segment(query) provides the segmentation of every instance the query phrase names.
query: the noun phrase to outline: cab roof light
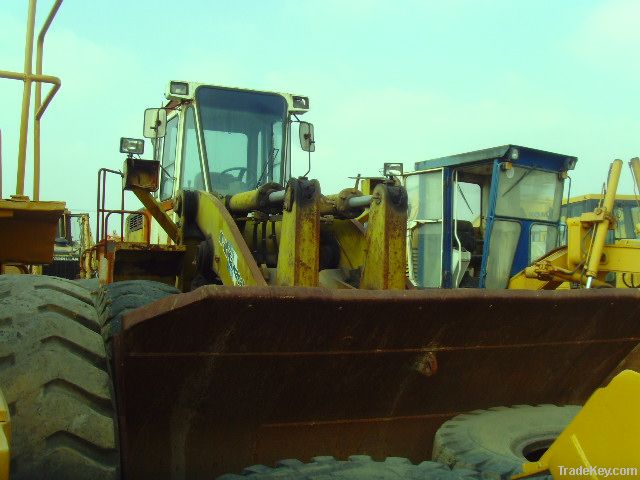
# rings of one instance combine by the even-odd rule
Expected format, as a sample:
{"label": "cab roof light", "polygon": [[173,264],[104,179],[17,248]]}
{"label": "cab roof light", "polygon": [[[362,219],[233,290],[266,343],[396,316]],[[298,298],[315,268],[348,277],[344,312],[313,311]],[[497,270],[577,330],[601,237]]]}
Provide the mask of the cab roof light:
{"label": "cab roof light", "polygon": [[294,96],[292,97],[293,103],[293,107],[295,108],[299,108],[308,110],[309,108],[309,99],[308,97],[300,96]]}
{"label": "cab roof light", "polygon": [[174,95],[178,95],[185,96],[189,94],[189,84],[185,82],[176,82],[172,81],[171,83],[170,81],[170,94]]}

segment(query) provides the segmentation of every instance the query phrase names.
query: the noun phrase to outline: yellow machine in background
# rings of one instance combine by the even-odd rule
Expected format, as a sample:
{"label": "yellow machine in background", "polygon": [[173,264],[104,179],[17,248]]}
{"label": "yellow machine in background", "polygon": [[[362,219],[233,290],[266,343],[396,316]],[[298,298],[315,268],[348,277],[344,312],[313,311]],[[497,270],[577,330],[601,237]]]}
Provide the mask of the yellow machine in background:
{"label": "yellow machine in background", "polygon": [[[615,196],[612,214],[615,219],[615,226],[607,232],[606,244],[611,245],[617,242],[631,246],[635,245],[640,246],[639,236],[640,216],[639,195],[623,195],[619,194]],[[560,244],[566,244],[566,219],[579,216],[585,213],[592,212],[601,207],[604,199],[604,194],[590,194],[573,197],[564,202],[563,207]],[[628,273],[609,272],[604,280],[618,288],[636,288],[640,286],[640,276]],[[569,284],[563,284],[561,288],[569,288]]]}
{"label": "yellow machine in background", "polygon": [[[619,220],[616,216],[614,207],[617,187],[623,162],[616,159],[611,165],[606,192],[601,204],[594,211],[582,213],[579,217],[567,218],[566,223],[566,246],[553,250],[513,277],[508,284],[510,289],[557,289],[566,281],[589,288],[612,287],[606,280],[606,275],[612,272],[616,274],[616,284],[628,287],[638,287],[637,281],[640,277],[640,244],[634,239],[621,239],[612,244],[605,243],[609,232],[616,229]],[[640,178],[636,174],[640,167],[640,159],[634,158],[629,162],[636,180]]]}
{"label": "yellow machine in background", "polygon": [[[23,72],[0,71],[0,78],[19,80],[24,82],[17,167],[16,193],[7,199],[0,199],[0,273],[26,273],[39,271],[38,265],[50,263],[53,258],[54,242],[58,220],[65,210],[65,203],[57,201],[41,201],[39,193],[40,181],[40,124],[43,114],[60,87],[60,78],[42,74],[43,53],[45,34],[63,0],[56,0],[38,36],[35,73],[33,73],[33,47],[36,7],[36,0],[30,0],[29,7]],[[35,97],[33,119],[33,147],[34,151],[33,168],[33,198],[26,197],[24,187],[26,163],[27,138],[32,87],[35,83]],[[42,83],[48,83],[53,86],[43,101],[40,87]]]}
{"label": "yellow machine in background", "polygon": [[42,274],[70,279],[89,278],[88,267],[86,263],[86,252],[90,251],[94,244],[91,234],[89,214],[85,213],[74,213],[66,209],[59,221],[55,241],[53,261],[42,267]]}
{"label": "yellow machine in background", "polygon": [[[638,223],[640,225],[640,207],[639,203],[640,199],[639,195],[627,195],[617,194],[614,199],[613,214],[616,219],[615,228],[609,231],[606,242],[611,244],[620,239],[639,239]],[[584,213],[591,212],[602,205],[604,198],[604,193],[597,194],[589,194],[572,197],[563,202],[562,211],[562,222],[565,223],[567,218],[578,217]],[[560,243],[566,243],[566,235],[563,235],[564,241]]]}

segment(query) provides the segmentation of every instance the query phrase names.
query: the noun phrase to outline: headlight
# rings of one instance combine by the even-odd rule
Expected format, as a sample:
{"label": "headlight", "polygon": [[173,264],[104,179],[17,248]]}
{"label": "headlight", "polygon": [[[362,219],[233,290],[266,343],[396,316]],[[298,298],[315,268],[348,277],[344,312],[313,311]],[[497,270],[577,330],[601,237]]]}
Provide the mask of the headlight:
{"label": "headlight", "polygon": [[293,107],[296,108],[304,109],[308,110],[309,108],[309,99],[308,97],[300,96],[294,96],[292,97],[293,101]]}
{"label": "headlight", "polygon": [[121,137],[120,141],[120,153],[130,154],[128,155],[136,154],[141,155],[144,151],[144,139],[137,139]]}
{"label": "headlight", "polygon": [[189,87],[188,83],[184,82],[172,82],[174,81],[170,82],[170,94],[185,96],[189,94]]}

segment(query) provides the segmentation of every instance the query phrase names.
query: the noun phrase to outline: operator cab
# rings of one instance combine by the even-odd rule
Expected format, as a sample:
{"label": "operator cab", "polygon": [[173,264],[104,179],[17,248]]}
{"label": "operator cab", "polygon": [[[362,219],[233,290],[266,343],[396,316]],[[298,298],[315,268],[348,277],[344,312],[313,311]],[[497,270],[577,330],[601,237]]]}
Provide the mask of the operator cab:
{"label": "operator cab", "polygon": [[149,109],[159,125],[163,123],[159,110],[165,110],[166,125],[157,131],[155,126],[149,126],[145,114],[145,136],[155,138],[155,157],[161,164],[159,200],[171,199],[181,190],[201,190],[225,196],[255,189],[267,183],[276,183],[284,186],[290,175],[290,151],[289,144],[291,123],[297,121],[297,116],[306,112],[309,106],[307,97],[278,93],[229,88],[188,82],[171,82],[166,96],[169,102],[163,109]]}
{"label": "operator cab", "polygon": [[556,246],[564,181],[568,171],[574,168],[577,158],[513,145],[499,147],[415,163],[416,171],[403,175],[409,199],[407,247],[409,276],[414,286],[430,288],[457,288],[461,287],[506,288],[510,277]]}

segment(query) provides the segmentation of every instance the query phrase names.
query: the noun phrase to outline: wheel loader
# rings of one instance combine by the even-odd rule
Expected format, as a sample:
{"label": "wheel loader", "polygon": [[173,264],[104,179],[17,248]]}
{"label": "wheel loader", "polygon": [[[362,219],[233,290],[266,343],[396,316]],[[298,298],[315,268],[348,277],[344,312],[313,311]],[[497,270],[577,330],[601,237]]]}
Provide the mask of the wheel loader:
{"label": "wheel loader", "polygon": [[[435,430],[457,413],[499,405],[530,403],[579,404],[622,368],[637,368],[639,295],[635,290],[542,292],[477,289],[453,290],[415,288],[406,275],[407,190],[391,175],[325,196],[317,180],[291,176],[291,153],[296,123],[302,150],[315,151],[313,126],[298,119],[310,109],[308,97],[178,81],[169,83],[164,108],[145,111],[144,131],[154,147],[150,160],[142,159],[144,142],[122,138],[120,151],[127,155],[122,170],[100,169],[96,244],[88,253],[102,286],[88,289],[67,280],[44,276],[0,276],[0,385],[8,406],[0,408],[3,432],[11,415],[11,480],[26,478],[90,478],[94,479],[207,478],[234,472],[257,474],[277,462],[294,473],[312,457],[311,470],[325,472],[345,458],[401,471],[407,460],[416,463],[429,459]],[[128,212],[121,196],[119,208],[107,208],[105,178],[116,175],[145,207]],[[473,478],[474,472],[449,471],[427,462],[419,470],[428,478]],[[119,221],[120,235],[110,237],[111,222]]]}
{"label": "wheel loader", "polygon": [[[590,393],[632,360],[640,334],[638,294],[633,291],[593,291],[537,292],[484,289],[447,290],[414,288],[406,275],[407,192],[393,176],[329,195],[322,194],[319,181],[289,176],[293,126],[298,123],[302,150],[315,149],[312,125],[297,121],[310,107],[307,97],[176,81],[169,83],[165,108],[145,111],[145,132],[155,146],[149,160],[141,159],[143,141],[123,138],[120,149],[126,156],[122,170],[101,170],[101,186],[106,175],[117,175],[145,206],[139,211],[106,208],[104,189],[99,192],[98,240],[94,252],[101,287],[98,300],[101,330],[106,342],[114,388],[122,474],[132,478],[207,478],[258,463],[269,465],[283,458],[309,459],[320,454],[343,458],[353,454],[367,454],[378,459],[396,455],[417,462],[428,458],[434,432],[446,420],[459,412],[498,405],[530,403],[582,404]],[[107,239],[106,231],[123,215],[121,240]],[[568,168],[572,159],[564,155],[562,166]],[[612,311],[619,320],[611,326]]]}

